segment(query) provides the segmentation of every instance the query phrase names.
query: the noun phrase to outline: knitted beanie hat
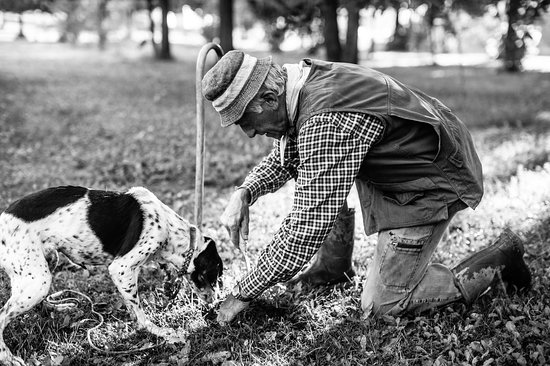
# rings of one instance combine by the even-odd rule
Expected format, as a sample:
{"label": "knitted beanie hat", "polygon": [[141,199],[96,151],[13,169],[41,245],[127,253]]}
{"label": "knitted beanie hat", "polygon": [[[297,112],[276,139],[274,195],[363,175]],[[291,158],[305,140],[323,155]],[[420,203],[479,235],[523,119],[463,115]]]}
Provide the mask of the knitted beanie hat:
{"label": "knitted beanie hat", "polygon": [[266,78],[272,63],[272,58],[268,57],[259,59],[239,51],[233,50],[224,55],[204,76],[202,80],[202,93],[207,100],[212,101],[213,107],[220,115],[222,127],[226,127],[238,121],[242,116],[248,104],[258,92]]}

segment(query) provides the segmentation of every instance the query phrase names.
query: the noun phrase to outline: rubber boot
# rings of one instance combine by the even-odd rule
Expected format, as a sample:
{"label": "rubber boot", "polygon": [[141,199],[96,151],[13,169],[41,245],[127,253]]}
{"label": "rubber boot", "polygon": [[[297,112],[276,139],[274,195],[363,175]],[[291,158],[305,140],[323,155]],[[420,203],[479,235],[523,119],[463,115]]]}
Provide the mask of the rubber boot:
{"label": "rubber boot", "polygon": [[329,233],[315,257],[312,265],[303,273],[298,276],[294,282],[300,281],[306,284],[315,286],[322,285],[329,285],[349,281],[355,274],[352,265],[352,258],[354,242],[355,210],[349,209],[346,202],[341,209],[335,221],[333,228]]}
{"label": "rubber boot", "polygon": [[456,284],[467,303],[472,303],[492,285],[500,279],[505,283],[507,292],[511,291],[515,288],[516,290],[527,289],[531,288],[531,275],[528,267],[523,259],[524,249],[522,241],[518,236],[509,229],[505,229],[492,245],[472,255],[458,264],[455,268],[452,269],[456,279]]}

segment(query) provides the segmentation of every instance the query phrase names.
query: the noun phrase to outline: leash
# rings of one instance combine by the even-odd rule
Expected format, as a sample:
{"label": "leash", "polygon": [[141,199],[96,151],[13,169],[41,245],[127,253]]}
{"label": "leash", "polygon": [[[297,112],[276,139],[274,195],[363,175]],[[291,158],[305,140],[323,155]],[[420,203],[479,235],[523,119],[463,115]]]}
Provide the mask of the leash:
{"label": "leash", "polygon": [[87,330],[87,340],[89,345],[98,352],[109,355],[126,355],[148,351],[155,349],[166,344],[165,340],[155,345],[128,350],[119,350],[119,351],[104,349],[95,345],[92,340],[92,332],[100,327],[104,324],[104,317],[94,309],[95,304],[93,302],[88,296],[80,292],[72,290],[62,290],[48,296],[45,300],[45,302],[55,309],[60,310],[66,310],[75,307],[80,304],[80,300],[74,297],[70,297],[59,299],[63,294],[71,293],[82,297],[88,301],[91,307],[91,312],[97,316],[99,320],[92,319],[90,318],[81,320],[79,323],[84,323],[88,321],[99,321],[99,323],[93,327]]}
{"label": "leash", "polygon": [[[49,295],[44,301],[52,308],[59,310],[67,310],[76,307],[81,303],[77,297],[69,297],[61,298],[63,295],[68,293],[82,297],[90,304],[91,312],[97,316],[99,320],[95,320],[90,318],[81,320],[80,323],[84,323],[88,321],[98,321],[99,323],[93,327],[87,330],[87,340],[89,345],[98,352],[108,355],[127,355],[142,352],[150,351],[166,344],[166,340],[151,346],[128,350],[110,350],[101,348],[95,345],[92,339],[92,332],[101,327],[104,323],[104,318],[102,314],[95,310],[95,304],[90,297],[78,291],[66,289]],[[193,244],[186,252],[184,256],[184,262],[182,268],[178,270],[175,278],[172,282],[170,277],[164,284],[164,292],[168,298],[169,302],[176,298],[182,286],[184,277],[187,273],[194,251]],[[57,262],[59,261],[59,257],[57,257]]]}
{"label": "leash", "polygon": [[175,278],[172,281],[172,276],[169,271],[165,271],[167,279],[164,284],[164,293],[168,298],[169,302],[176,298],[182,286],[185,275],[187,275],[188,270],[194,251],[194,247],[189,248],[184,255],[184,263],[181,269],[177,271]]}

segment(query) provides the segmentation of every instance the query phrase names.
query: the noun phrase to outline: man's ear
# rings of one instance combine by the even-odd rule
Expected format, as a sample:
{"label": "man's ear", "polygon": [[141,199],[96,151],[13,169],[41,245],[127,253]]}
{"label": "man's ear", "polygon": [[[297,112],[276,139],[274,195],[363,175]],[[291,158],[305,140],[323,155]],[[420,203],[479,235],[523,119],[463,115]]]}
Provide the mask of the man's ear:
{"label": "man's ear", "polygon": [[264,91],[261,93],[261,97],[267,105],[270,110],[274,110],[278,108],[278,97],[276,93],[272,91]]}

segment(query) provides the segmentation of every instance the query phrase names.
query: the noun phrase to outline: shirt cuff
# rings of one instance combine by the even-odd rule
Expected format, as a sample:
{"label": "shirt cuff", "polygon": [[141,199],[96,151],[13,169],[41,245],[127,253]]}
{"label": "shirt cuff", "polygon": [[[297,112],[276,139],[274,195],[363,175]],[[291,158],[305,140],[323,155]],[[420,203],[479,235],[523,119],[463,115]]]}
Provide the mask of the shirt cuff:
{"label": "shirt cuff", "polygon": [[253,298],[251,297],[247,297],[242,294],[241,288],[239,284],[237,284],[233,289],[231,293],[233,296],[235,298],[240,301],[245,302],[249,302],[253,300]]}
{"label": "shirt cuff", "polygon": [[238,189],[247,189],[250,194],[250,202],[247,202],[249,206],[254,204],[256,201],[261,195],[261,189],[260,184],[256,184],[252,182],[246,182],[246,181],[241,185],[235,188]]}

